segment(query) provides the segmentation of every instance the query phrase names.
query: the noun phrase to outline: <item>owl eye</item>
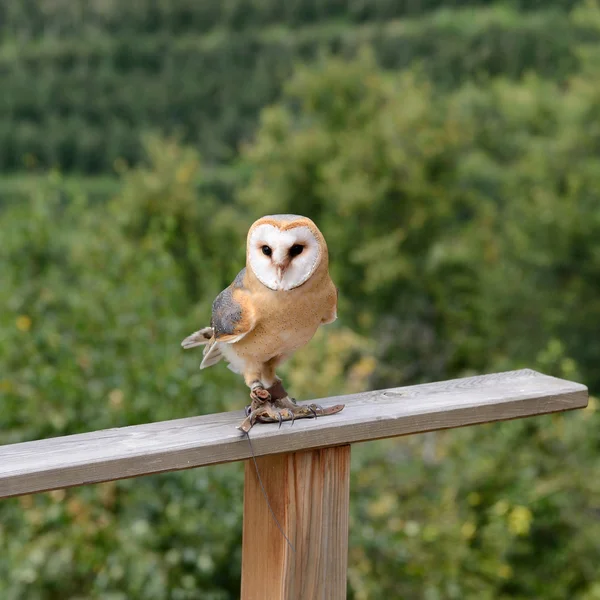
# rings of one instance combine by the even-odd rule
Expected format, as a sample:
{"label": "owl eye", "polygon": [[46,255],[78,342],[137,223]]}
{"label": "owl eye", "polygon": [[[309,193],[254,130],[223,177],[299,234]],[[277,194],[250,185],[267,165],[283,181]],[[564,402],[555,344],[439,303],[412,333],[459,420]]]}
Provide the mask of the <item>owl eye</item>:
{"label": "owl eye", "polygon": [[272,249],[267,245],[263,245],[261,249],[264,255],[269,256],[273,255],[272,254]]}
{"label": "owl eye", "polygon": [[299,244],[295,244],[290,248],[289,252],[289,256],[293,257],[297,256],[303,252],[304,248],[304,246]]}

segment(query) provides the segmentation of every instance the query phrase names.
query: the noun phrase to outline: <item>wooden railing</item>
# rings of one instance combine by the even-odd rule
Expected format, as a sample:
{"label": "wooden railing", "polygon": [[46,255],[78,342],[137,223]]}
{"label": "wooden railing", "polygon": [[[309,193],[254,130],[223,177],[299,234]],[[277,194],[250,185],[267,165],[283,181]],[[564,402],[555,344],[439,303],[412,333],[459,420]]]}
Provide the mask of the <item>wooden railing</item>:
{"label": "wooden railing", "polygon": [[[276,517],[290,543],[284,537],[268,508],[252,460],[246,463],[245,478],[241,597],[245,600],[343,599],[346,594],[347,545],[349,498],[350,443],[531,416],[586,407],[588,398],[586,386],[525,370],[321,399],[320,405],[347,404],[342,413],[313,420],[297,420],[294,425],[257,424],[250,434],[264,488]],[[0,498],[251,458],[249,442],[236,428],[244,416],[241,410],[8,445],[0,447]]]}

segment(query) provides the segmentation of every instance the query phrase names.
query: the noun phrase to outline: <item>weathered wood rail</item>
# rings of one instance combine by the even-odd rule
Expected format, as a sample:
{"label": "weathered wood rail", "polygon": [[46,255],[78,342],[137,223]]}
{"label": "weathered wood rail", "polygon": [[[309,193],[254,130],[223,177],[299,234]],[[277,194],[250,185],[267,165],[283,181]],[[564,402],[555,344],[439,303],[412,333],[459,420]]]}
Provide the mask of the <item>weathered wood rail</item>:
{"label": "weathered wood rail", "polygon": [[[589,396],[584,385],[543,375],[532,370],[522,370],[364,393],[320,400],[323,406],[345,402],[346,408],[337,415],[315,420],[298,420],[294,425],[258,424],[250,434],[265,488],[277,517],[295,550],[290,549],[268,512],[252,463],[246,463],[244,511],[242,599],[345,599],[346,579],[350,443],[584,408]],[[242,410],[0,446],[0,498],[246,459],[251,456],[248,442],[236,428],[244,416]]]}

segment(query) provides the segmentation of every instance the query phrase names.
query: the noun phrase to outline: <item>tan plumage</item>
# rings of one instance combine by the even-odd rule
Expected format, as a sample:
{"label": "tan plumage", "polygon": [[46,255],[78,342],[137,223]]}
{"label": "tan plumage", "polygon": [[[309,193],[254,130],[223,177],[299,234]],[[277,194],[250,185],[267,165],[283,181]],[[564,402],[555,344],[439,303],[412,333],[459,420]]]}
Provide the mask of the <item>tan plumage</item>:
{"label": "tan plumage", "polygon": [[274,369],[312,338],[319,326],[336,320],[337,291],[329,275],[327,245],[321,232],[309,218],[295,215],[273,215],[261,218],[252,225],[248,233],[246,266],[213,303],[211,326],[194,333],[181,343],[185,349],[205,344],[204,357],[200,368],[212,366],[224,358],[234,372],[240,373],[250,388],[254,412],[271,399],[274,405],[265,414],[257,415],[272,421],[274,414],[278,419],[309,415],[302,414],[288,415],[294,409]]}

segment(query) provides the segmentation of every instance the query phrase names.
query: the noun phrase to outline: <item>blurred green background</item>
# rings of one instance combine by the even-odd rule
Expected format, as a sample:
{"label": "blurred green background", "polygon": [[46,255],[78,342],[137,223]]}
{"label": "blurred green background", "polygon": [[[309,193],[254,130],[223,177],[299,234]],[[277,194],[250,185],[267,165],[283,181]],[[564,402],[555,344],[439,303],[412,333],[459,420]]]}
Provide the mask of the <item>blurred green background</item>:
{"label": "blurred green background", "polygon": [[[256,217],[275,212],[303,213],[318,222],[330,244],[333,278],[340,288],[339,316],[285,367],[283,374],[299,399],[527,367],[588,384],[592,397],[585,411],[359,445],[353,448],[349,575],[349,599],[490,599],[600,600],[600,402],[600,178],[600,5],[592,0],[374,0],[0,0],[0,444],[240,408],[248,401],[244,383],[222,366],[199,373],[199,353],[182,353],[179,340],[209,320],[211,302],[243,266],[245,232]],[[239,597],[243,465],[233,464],[17,498],[0,502],[0,597],[4,600],[227,600]]]}

